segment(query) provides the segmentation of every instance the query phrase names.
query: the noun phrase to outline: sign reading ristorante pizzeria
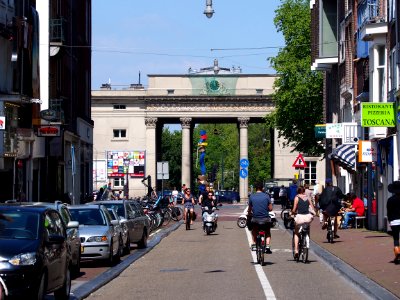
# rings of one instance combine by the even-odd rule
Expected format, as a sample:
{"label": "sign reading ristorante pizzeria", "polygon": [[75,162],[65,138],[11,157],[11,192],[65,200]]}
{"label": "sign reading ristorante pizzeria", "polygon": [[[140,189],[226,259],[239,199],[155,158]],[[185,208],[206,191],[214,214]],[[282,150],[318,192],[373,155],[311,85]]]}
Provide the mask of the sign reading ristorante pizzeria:
{"label": "sign reading ristorante pizzeria", "polygon": [[365,102],[361,104],[361,111],[362,115],[361,126],[364,127],[395,127],[396,125],[395,118],[395,114],[394,103],[371,103]]}
{"label": "sign reading ristorante pizzeria", "polygon": [[38,136],[46,137],[45,136],[51,137],[60,136],[60,127],[58,126],[43,126],[38,128]]}

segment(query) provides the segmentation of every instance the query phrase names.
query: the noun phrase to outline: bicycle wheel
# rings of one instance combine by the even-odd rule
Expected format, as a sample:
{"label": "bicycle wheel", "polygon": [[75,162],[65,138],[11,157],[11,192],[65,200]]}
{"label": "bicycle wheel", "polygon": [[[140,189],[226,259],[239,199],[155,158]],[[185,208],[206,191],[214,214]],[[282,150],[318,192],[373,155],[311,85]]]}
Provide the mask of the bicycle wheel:
{"label": "bicycle wheel", "polygon": [[163,214],[163,221],[162,225],[165,226],[166,226],[170,223],[171,219],[171,214],[169,210],[166,210]]}
{"label": "bicycle wheel", "polygon": [[294,260],[295,258],[295,234],[293,231],[292,242],[292,254]]}
{"label": "bicycle wheel", "polygon": [[260,236],[257,236],[256,245],[256,251],[257,259],[257,263],[261,264],[261,254],[262,250],[261,245],[261,240]]}
{"label": "bicycle wheel", "polygon": [[190,230],[190,223],[191,219],[190,216],[190,211],[188,210],[186,214],[186,230]]}
{"label": "bicycle wheel", "polygon": [[303,263],[307,263],[308,261],[308,253],[307,240],[307,236],[309,235],[305,234],[304,233],[302,240],[302,246],[301,244],[302,252],[302,261]]}
{"label": "bicycle wheel", "polygon": [[284,219],[284,215],[286,210],[289,214],[290,210],[289,208],[284,208],[281,212],[280,216],[283,221]]}
{"label": "bicycle wheel", "polygon": [[183,217],[183,212],[182,208],[178,207],[173,207],[171,210],[171,216],[174,221],[180,221]]}
{"label": "bicycle wheel", "polygon": [[261,250],[260,265],[264,266],[265,257],[266,243],[265,236],[261,236]]}

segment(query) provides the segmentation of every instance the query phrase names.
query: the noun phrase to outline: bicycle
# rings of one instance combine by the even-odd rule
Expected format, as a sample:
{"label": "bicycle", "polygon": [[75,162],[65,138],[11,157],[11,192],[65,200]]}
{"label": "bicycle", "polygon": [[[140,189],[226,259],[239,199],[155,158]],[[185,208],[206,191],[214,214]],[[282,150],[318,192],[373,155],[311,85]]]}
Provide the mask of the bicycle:
{"label": "bicycle", "polygon": [[327,229],[327,239],[329,243],[333,243],[334,242],[334,238],[335,220],[336,216],[327,216],[327,224],[328,222]]}
{"label": "bicycle", "polygon": [[174,206],[169,208],[170,210],[172,220],[176,221],[180,221],[182,219],[183,215],[183,209],[180,207]]}
{"label": "bicycle", "polygon": [[266,251],[266,235],[264,230],[262,229],[261,228],[258,232],[256,239],[256,251],[257,261],[260,265],[264,265],[264,255]]}
{"label": "bicycle", "polygon": [[292,249],[293,257],[298,263],[300,260],[300,256],[303,263],[307,263],[308,261],[308,255],[309,245],[310,237],[309,239],[310,225],[308,223],[300,225],[299,230],[298,252],[297,258],[295,255],[295,232],[293,232],[292,243]]}
{"label": "bicycle", "polygon": [[191,217],[190,214],[190,209],[187,209],[185,221],[186,226],[186,230],[190,230]]}

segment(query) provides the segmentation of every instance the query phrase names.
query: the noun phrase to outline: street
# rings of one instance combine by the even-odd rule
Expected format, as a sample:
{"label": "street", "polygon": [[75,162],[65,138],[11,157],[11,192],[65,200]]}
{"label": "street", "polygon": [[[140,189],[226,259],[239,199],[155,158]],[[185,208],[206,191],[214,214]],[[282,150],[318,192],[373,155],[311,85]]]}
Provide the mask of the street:
{"label": "street", "polygon": [[198,219],[195,223],[192,230],[187,231],[181,226],[158,244],[155,248],[132,264],[116,278],[91,294],[87,299],[104,299],[117,298],[121,300],[126,299],[189,299],[203,299],[209,297],[215,299],[236,299],[240,298],[251,299],[288,299],[292,298],[301,299],[369,299],[359,288],[347,281],[318,257],[311,251],[308,264],[298,263],[293,261],[291,250],[291,235],[282,226],[272,229],[272,241],[271,245],[273,254],[266,256],[266,264],[262,267],[254,263],[254,259],[248,245],[249,235],[247,229],[240,229],[236,224],[236,220],[243,210],[243,206],[233,206],[227,205],[220,208],[219,212],[219,226],[215,234],[207,236],[201,231],[201,224]]}

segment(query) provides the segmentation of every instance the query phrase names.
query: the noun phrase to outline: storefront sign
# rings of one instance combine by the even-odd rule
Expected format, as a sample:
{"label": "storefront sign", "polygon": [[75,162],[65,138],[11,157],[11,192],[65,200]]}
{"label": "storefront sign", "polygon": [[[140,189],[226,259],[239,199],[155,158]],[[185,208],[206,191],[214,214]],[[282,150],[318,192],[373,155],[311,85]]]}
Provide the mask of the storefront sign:
{"label": "storefront sign", "polygon": [[377,142],[371,141],[359,141],[358,146],[358,162],[362,162],[366,163],[371,162],[376,162],[377,160]]}
{"label": "storefront sign", "polygon": [[359,125],[356,123],[342,123],[343,125],[343,136],[342,143],[345,144],[352,144],[357,145],[359,140],[359,132],[362,130],[358,130]]}
{"label": "storefront sign", "polygon": [[38,136],[45,137],[53,137],[60,136],[60,127],[58,126],[43,126],[38,129]]}
{"label": "storefront sign", "polygon": [[394,103],[373,103],[365,102],[361,104],[361,112],[362,118],[361,123],[362,127],[395,127],[396,125],[395,111],[394,107]]}
{"label": "storefront sign", "polygon": [[343,130],[342,123],[327,123],[326,126],[326,138],[342,138],[343,136]]}
{"label": "storefront sign", "polygon": [[40,111],[40,115],[42,119],[49,121],[54,121],[58,119],[57,112],[55,110],[47,109],[45,110]]}
{"label": "storefront sign", "polygon": [[326,124],[316,124],[314,128],[315,138],[320,139],[325,138],[326,136]]}

